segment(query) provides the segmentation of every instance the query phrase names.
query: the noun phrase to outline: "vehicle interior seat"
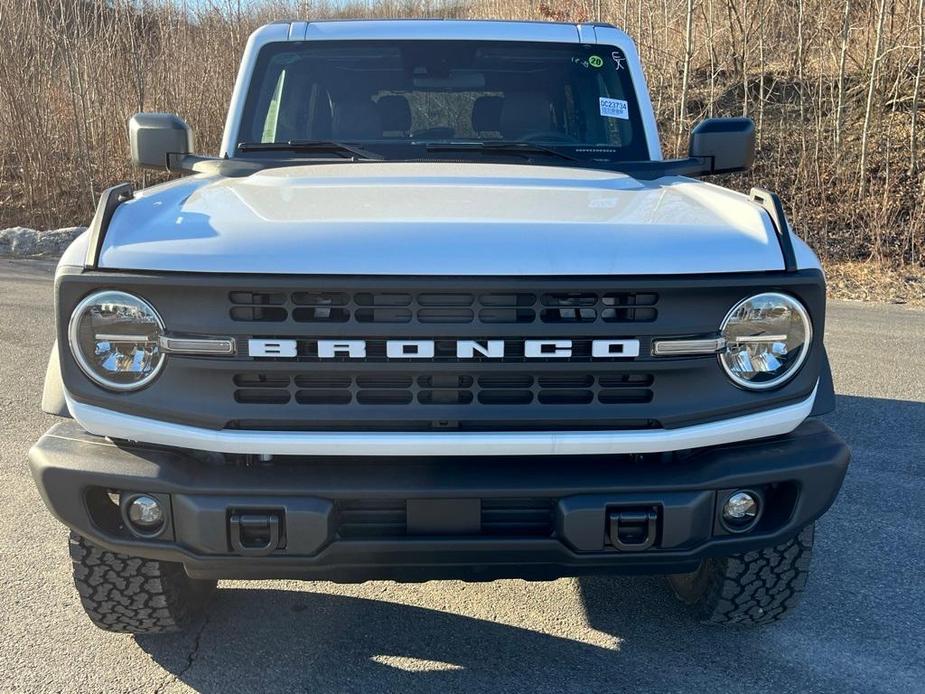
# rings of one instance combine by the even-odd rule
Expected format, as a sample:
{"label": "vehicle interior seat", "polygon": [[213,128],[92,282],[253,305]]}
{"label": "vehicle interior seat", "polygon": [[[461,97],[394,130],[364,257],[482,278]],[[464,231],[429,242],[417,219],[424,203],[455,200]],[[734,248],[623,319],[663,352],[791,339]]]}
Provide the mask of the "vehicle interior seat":
{"label": "vehicle interior seat", "polygon": [[383,132],[381,116],[376,104],[367,96],[351,95],[337,99],[334,103],[332,129],[332,136],[339,140],[366,139],[378,139],[382,137]]}
{"label": "vehicle interior seat", "polygon": [[501,115],[505,98],[499,96],[480,96],[473,103],[471,118],[472,129],[477,136],[482,137],[486,135],[501,138]]}
{"label": "vehicle interior seat", "polygon": [[379,113],[383,137],[390,137],[406,138],[410,135],[412,120],[410,105],[407,98],[402,95],[385,95],[380,97],[376,103]]}
{"label": "vehicle interior seat", "polygon": [[500,117],[500,132],[505,139],[519,139],[530,133],[552,131],[551,109],[552,103],[548,96],[541,92],[510,92],[505,94]]}

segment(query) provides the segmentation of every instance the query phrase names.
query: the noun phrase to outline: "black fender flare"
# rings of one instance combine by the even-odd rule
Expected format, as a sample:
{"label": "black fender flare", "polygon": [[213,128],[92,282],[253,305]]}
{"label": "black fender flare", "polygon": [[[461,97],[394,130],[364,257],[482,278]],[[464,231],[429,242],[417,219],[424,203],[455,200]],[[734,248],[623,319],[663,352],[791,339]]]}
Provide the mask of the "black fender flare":
{"label": "black fender flare", "polygon": [[64,386],[61,374],[60,361],[57,339],[53,345],[47,367],[42,396],[42,409],[45,413],[61,417],[72,418],[67,406],[64,391]]}

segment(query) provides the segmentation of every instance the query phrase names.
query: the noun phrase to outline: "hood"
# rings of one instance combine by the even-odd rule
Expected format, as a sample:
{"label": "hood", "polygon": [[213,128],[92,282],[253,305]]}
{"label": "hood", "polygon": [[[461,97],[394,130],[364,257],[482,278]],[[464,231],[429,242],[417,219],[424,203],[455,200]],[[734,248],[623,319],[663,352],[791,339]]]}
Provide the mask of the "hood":
{"label": "hood", "polygon": [[699,181],[675,176],[645,182],[617,173],[562,167],[458,163],[365,163],[359,162],[268,169],[243,178],[190,177],[144,190],[116,210],[103,246],[99,266],[112,269],[196,272],[397,275],[612,275],[691,274],[783,270],[781,250],[767,215],[743,195]]}

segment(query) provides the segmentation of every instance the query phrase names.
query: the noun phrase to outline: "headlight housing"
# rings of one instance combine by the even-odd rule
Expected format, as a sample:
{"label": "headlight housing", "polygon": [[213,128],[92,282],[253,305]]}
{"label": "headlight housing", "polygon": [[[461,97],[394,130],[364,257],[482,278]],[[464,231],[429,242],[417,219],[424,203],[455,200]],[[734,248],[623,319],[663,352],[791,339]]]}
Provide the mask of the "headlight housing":
{"label": "headlight housing", "polygon": [[164,334],[164,323],[153,307],[141,298],[121,291],[103,290],[92,294],[83,299],[74,310],[69,323],[68,336],[71,351],[80,368],[92,381],[105,388],[118,391],[128,391],[142,388],[156,378],[166,359],[159,340]]}
{"label": "headlight housing", "polygon": [[730,379],[739,386],[751,390],[764,390],[777,387],[794,377],[808,354],[812,338],[812,325],[805,307],[796,299],[785,294],[769,292],[756,295],[745,299],[734,306],[722,323],[721,332],[726,341],[726,351],[719,356],[719,360]]}

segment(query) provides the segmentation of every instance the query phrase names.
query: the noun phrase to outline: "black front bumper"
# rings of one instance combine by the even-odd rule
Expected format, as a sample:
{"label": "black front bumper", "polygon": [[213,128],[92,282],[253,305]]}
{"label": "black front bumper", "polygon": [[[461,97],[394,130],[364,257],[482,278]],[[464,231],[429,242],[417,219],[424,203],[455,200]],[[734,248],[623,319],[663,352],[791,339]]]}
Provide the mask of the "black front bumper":
{"label": "black front bumper", "polygon": [[[233,465],[177,450],[113,443],[84,433],[74,422],[57,424],[30,451],[31,470],[46,504],[62,522],[104,548],[132,555],[183,563],[190,576],[222,578],[299,578],[347,581],[382,579],[415,580],[454,578],[485,580],[502,577],[547,578],[594,573],[674,573],[692,570],[703,558],[734,554],[780,543],[825,513],[839,491],[850,457],[844,442],[819,421],[809,420],[787,436],[695,451],[685,455],[469,459],[280,459],[267,464]],[[130,534],[110,497],[110,491],[154,493],[168,509],[168,523],[158,539],[142,539]],[[762,497],[763,514],[749,533],[730,533],[719,520],[719,509],[727,494],[738,489],[756,490]],[[239,541],[234,517],[277,518],[280,533],[272,548],[263,552]],[[655,517],[651,548],[614,545],[609,532],[620,517],[631,525],[647,513]]]}

